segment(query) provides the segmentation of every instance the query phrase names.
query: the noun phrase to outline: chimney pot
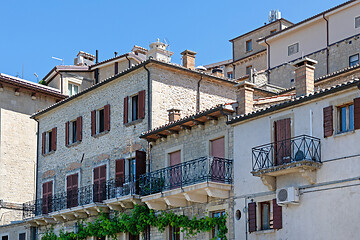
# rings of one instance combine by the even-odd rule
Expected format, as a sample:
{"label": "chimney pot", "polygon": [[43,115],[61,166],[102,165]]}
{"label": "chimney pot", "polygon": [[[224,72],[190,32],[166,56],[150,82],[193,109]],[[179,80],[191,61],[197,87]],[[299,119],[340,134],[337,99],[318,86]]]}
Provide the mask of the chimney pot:
{"label": "chimney pot", "polygon": [[237,110],[237,114],[240,115],[249,113],[253,111],[253,95],[255,84],[252,83],[246,80],[244,80],[235,85],[236,89],[236,95],[238,106]]}
{"label": "chimney pot", "polygon": [[295,70],[295,86],[296,96],[300,96],[307,95],[314,92],[314,73],[315,69],[314,65],[318,62],[309,58],[304,58],[295,62],[293,65],[296,69]]}
{"label": "chimney pot", "polygon": [[181,53],[182,57],[183,67],[188,68],[194,70],[195,70],[195,57],[197,53],[193,51],[189,50],[186,50]]}
{"label": "chimney pot", "polygon": [[173,108],[168,110],[166,111],[168,111],[169,121],[170,122],[176,121],[180,119],[181,117],[180,110],[181,112],[181,110]]}

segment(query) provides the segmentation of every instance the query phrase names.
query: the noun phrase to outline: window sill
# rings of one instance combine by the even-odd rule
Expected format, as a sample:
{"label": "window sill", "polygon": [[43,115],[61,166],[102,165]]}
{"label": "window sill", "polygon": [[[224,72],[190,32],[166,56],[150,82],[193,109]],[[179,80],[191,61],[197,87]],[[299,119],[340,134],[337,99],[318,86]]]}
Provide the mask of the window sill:
{"label": "window sill", "polygon": [[142,122],[144,119],[145,118],[140,118],[142,119],[139,119],[129,122],[123,125],[126,127],[129,127],[137,124]]}
{"label": "window sill", "polygon": [[253,49],[251,50],[246,51],[246,53],[250,53],[253,52]]}
{"label": "window sill", "polygon": [[258,235],[267,234],[275,233],[275,229],[269,229],[265,230],[260,230],[255,232],[257,236]]}
{"label": "window sill", "polygon": [[97,133],[94,135],[92,136],[95,138],[101,137],[101,136],[105,135],[111,131],[109,129],[108,131],[100,132],[102,133]]}
{"label": "window sill", "polygon": [[45,157],[53,154],[56,152],[53,150],[47,153],[43,154],[41,154]]}
{"label": "window sill", "polygon": [[81,142],[82,141],[78,141],[73,143],[72,143],[66,146],[67,147],[69,148],[72,147],[79,145]]}
{"label": "window sill", "polygon": [[339,132],[335,134],[334,133],[334,137],[346,136],[347,135],[355,133],[355,130],[348,130],[350,131]]}

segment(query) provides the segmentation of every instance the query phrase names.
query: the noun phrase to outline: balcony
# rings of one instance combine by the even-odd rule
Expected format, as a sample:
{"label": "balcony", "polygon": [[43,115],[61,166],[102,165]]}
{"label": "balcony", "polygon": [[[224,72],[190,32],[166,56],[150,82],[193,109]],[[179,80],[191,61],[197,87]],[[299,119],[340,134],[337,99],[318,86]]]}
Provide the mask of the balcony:
{"label": "balcony", "polygon": [[165,210],[168,206],[173,207],[187,206],[187,202],[196,202],[203,203],[207,202],[208,197],[221,198],[227,198],[230,196],[230,192],[233,179],[233,161],[226,159],[214,157],[204,157],[189,161],[165,168],[161,169],[142,175],[139,179],[141,200],[147,204],[149,208],[159,210]]}
{"label": "balcony", "polygon": [[268,186],[270,190],[275,190],[275,181],[274,177],[292,173],[299,173],[304,177],[312,184],[314,184],[316,178],[315,171],[321,167],[321,148],[320,139],[306,135],[302,135],[293,138],[268,144],[267,144],[252,148],[252,175],[261,177],[264,184]]}
{"label": "balcony", "polygon": [[30,202],[24,204],[24,216],[30,224],[35,226],[51,224],[59,222],[64,222],[88,217],[97,215],[101,212],[109,212],[110,209],[119,211],[128,208],[132,208],[133,204],[137,204],[141,203],[138,193],[139,192],[138,181],[133,181],[129,177],[122,179],[114,179],[107,181],[102,184],[94,184],[82,187],[72,191],[59,192],[46,199],[40,199]]}

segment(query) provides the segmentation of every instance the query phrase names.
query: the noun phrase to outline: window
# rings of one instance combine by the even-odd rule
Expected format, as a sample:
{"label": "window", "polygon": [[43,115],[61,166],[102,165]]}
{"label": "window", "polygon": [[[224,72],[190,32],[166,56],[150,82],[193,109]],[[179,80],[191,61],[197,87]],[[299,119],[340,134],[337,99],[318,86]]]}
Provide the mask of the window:
{"label": "window", "polygon": [[148,225],[145,229],[144,234],[144,238],[142,239],[146,240],[150,240],[150,226]]}
{"label": "window", "polygon": [[261,226],[261,230],[273,229],[273,218],[271,208],[271,203],[270,201],[268,202],[261,202],[260,205]]}
{"label": "window", "polygon": [[1,240],[8,240],[9,239],[7,235],[4,236],[3,235]]}
{"label": "window", "polygon": [[25,240],[26,238],[26,234],[24,233],[20,233],[19,236],[19,240]]}
{"label": "window", "polygon": [[44,214],[48,214],[46,213],[52,212],[52,206],[53,198],[52,200],[53,192],[53,181],[49,181],[44,183],[43,182],[42,189],[42,213]]}
{"label": "window", "polygon": [[271,35],[277,32],[277,30],[275,29],[270,31],[270,35]]}
{"label": "window", "polygon": [[70,143],[71,144],[78,142],[82,140],[82,117],[79,117],[74,120],[69,122],[67,122],[65,124],[65,133],[66,145],[67,147]]}
{"label": "window", "polygon": [[282,229],[282,207],[278,205],[276,199],[262,202],[252,202],[248,203],[248,213],[249,233],[261,230],[276,229]]}
{"label": "window", "polygon": [[139,240],[139,238],[140,240],[139,235],[135,235],[129,234],[129,240]]}
{"label": "window", "polygon": [[246,52],[252,51],[253,49],[252,44],[252,40],[248,40],[247,42],[246,40]]}
{"label": "window", "polygon": [[67,201],[67,207],[69,208],[78,206],[78,196],[79,198],[78,191],[78,186],[79,174],[77,173],[73,174],[66,177],[66,183]]}
{"label": "window", "polygon": [[293,44],[289,46],[288,47],[288,56],[290,56],[298,52],[299,52],[299,43],[294,43],[296,44]]}
{"label": "window", "polygon": [[52,151],[56,151],[56,142],[57,132],[57,128],[54,128],[50,131],[44,132],[42,135],[42,154],[46,154],[52,152]]}
{"label": "window", "polygon": [[138,119],[138,95],[134,95],[136,96],[131,97],[131,120],[134,121]]}
{"label": "window", "polygon": [[360,26],[360,16],[358,17],[356,17],[355,20],[355,28],[359,28]]}
{"label": "window", "polygon": [[52,150],[52,139],[53,141],[52,133],[53,135],[52,131],[51,131],[47,133],[47,145],[46,149],[47,147],[47,152],[51,152]]}
{"label": "window", "polygon": [[77,94],[79,91],[79,86],[71,83],[68,83],[68,95],[71,96]]}
{"label": "window", "polygon": [[359,54],[356,54],[349,57],[349,66],[351,67],[355,65],[359,64]]}
{"label": "window", "polygon": [[345,132],[349,131],[354,130],[354,106],[353,104],[349,104],[339,107],[338,108],[339,127],[339,133]]}
{"label": "window", "polygon": [[92,136],[93,136],[100,133],[105,132],[110,130],[110,105],[108,104],[109,105],[105,105],[104,108],[99,109],[91,112],[91,128]]}
{"label": "window", "polygon": [[169,240],[180,240],[180,229],[179,227],[169,226]]}
{"label": "window", "polygon": [[251,74],[252,65],[248,66],[246,68],[246,74],[249,75]]}
{"label": "window", "polygon": [[72,121],[71,124],[71,136],[72,134],[71,139],[72,143],[75,143],[77,140],[77,121]]}
{"label": "window", "polygon": [[[224,215],[225,215],[225,211],[224,210],[220,210],[222,211],[212,212],[211,216],[212,218],[216,217],[220,217]],[[219,230],[218,227],[215,227],[212,231],[212,238],[216,239],[217,240],[222,240],[219,238],[215,238],[218,234]]]}
{"label": "window", "polygon": [[233,72],[228,72],[227,75],[228,78],[233,79]]}
{"label": "window", "polygon": [[97,122],[99,123],[98,126],[97,132],[99,133],[104,132],[104,128],[105,130],[104,125],[105,121],[104,116],[104,109],[97,110],[99,111],[97,113],[98,117]]}
{"label": "window", "polygon": [[131,181],[135,182],[136,176],[136,160],[134,157],[133,159],[129,159],[129,176]]}

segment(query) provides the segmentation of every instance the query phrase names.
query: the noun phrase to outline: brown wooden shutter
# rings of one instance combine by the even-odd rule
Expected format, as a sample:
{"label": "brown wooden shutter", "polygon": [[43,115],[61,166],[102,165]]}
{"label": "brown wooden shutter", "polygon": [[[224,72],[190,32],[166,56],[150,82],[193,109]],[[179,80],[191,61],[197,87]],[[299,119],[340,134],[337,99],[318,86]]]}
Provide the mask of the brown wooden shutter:
{"label": "brown wooden shutter", "polygon": [[79,117],[78,117],[76,121],[77,127],[77,141],[82,141],[82,116],[81,116]]}
{"label": "brown wooden shutter", "polygon": [[330,106],[323,108],[323,123],[324,133],[324,137],[328,137],[333,135],[333,106]]}
{"label": "brown wooden shutter", "polygon": [[120,160],[116,160],[115,165],[116,165],[115,168],[116,186],[117,187],[122,187],[125,180],[125,160],[123,159],[118,159]]}
{"label": "brown wooden shutter", "polygon": [[110,129],[110,105],[108,104],[104,106],[104,131],[109,131]]}
{"label": "brown wooden shutter", "polygon": [[211,156],[221,158],[225,158],[225,138],[223,137],[218,139],[210,141],[211,145]]}
{"label": "brown wooden shutter", "polygon": [[145,90],[143,90],[138,93],[138,115],[140,119],[143,119],[145,116]]}
{"label": "brown wooden shutter", "polygon": [[69,144],[69,127],[70,123],[69,121],[65,123],[65,146],[68,146]]}
{"label": "brown wooden shutter", "polygon": [[105,165],[98,167],[94,168],[93,173],[94,171],[94,183],[93,198],[94,202],[100,202],[105,199],[106,188],[105,183],[106,185],[106,165]]}
{"label": "brown wooden shutter", "polygon": [[146,173],[146,152],[137,150],[136,153],[135,166],[136,164],[136,179],[140,179],[139,178],[141,175]]}
{"label": "brown wooden shutter", "polygon": [[91,134],[93,137],[96,133],[96,112],[94,109],[91,113]]}
{"label": "brown wooden shutter", "polygon": [[354,101],[354,129],[360,129],[360,98],[355,98]]}
{"label": "brown wooden shutter", "polygon": [[276,199],[273,199],[273,228],[276,229],[281,229],[282,227],[282,207],[278,205]]}
{"label": "brown wooden shutter", "polygon": [[124,124],[128,123],[128,102],[129,98],[128,96],[124,98],[124,111],[123,118],[124,118],[123,120]]}
{"label": "brown wooden shutter", "polygon": [[250,234],[252,232],[255,232],[257,230],[256,217],[256,202],[251,202],[253,203],[248,203],[248,216],[249,230]]}
{"label": "brown wooden shutter", "polygon": [[45,152],[46,145],[45,147],[46,141],[46,132],[43,132],[42,135],[42,154],[45,154],[46,150]]}
{"label": "brown wooden shutter", "polygon": [[52,195],[53,183],[52,181],[48,181],[50,182],[43,183],[43,200],[42,205],[43,203],[42,209],[43,214],[47,214],[47,213],[51,212],[52,208]]}
{"label": "brown wooden shutter", "polygon": [[287,119],[282,119],[275,122],[274,125],[274,139],[276,143],[275,148],[275,157],[276,165],[281,165],[285,163],[289,163],[291,159],[290,160],[291,152],[291,119],[289,118],[285,118]]}
{"label": "brown wooden shutter", "polygon": [[57,143],[57,129],[56,127],[52,129],[52,145],[51,147],[52,151],[56,151]]}
{"label": "brown wooden shutter", "polygon": [[115,74],[119,73],[118,72],[118,62],[115,62],[114,67],[115,65]]}

